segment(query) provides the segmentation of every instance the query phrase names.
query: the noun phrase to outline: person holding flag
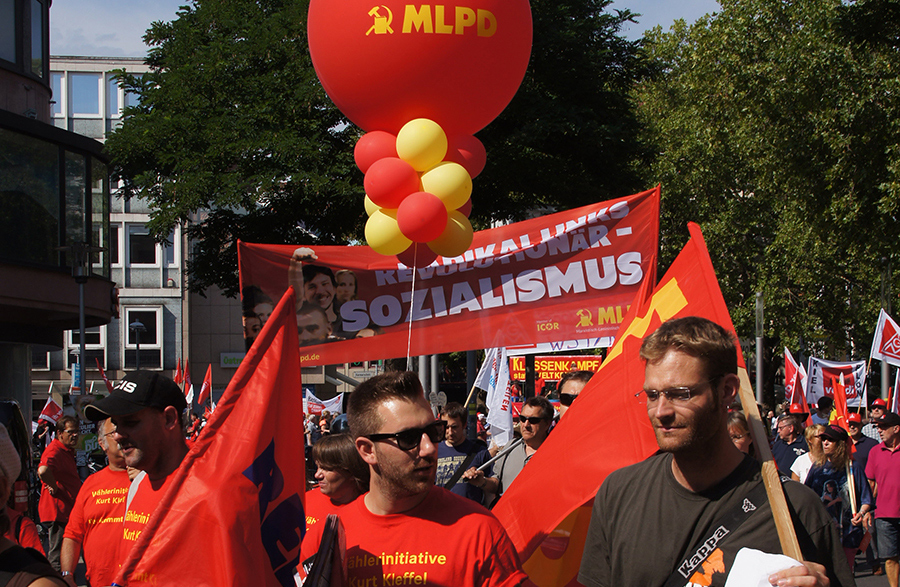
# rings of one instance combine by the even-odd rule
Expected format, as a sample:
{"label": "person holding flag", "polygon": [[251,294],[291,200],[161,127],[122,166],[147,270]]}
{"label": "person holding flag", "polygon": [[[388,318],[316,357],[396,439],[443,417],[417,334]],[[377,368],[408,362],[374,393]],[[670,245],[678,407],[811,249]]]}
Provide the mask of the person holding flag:
{"label": "person holding flag", "polygon": [[139,370],[130,372],[115,386],[112,394],[86,407],[85,416],[94,421],[111,418],[114,428],[110,439],[121,447],[126,465],[142,471],[133,481],[133,490],[124,513],[125,517],[117,558],[120,563],[125,559],[141,532],[147,524],[167,488],[172,474],[180,465],[188,451],[182,431],[182,414],[186,407],[184,395],[172,380],[157,372]]}
{"label": "person holding flag", "polygon": [[[636,395],[642,397],[660,451],[646,460],[609,474],[596,496],[578,579],[586,587],[669,585],[724,585],[740,548],[748,547],[767,552],[782,552],[771,509],[761,477],[760,464],[737,449],[728,434],[727,413],[739,390],[738,355],[734,335],[708,318],[688,317],[669,319],[641,342],[640,356],[645,365],[643,390]],[[837,533],[817,496],[795,482],[786,482],[783,487],[792,510],[794,526],[805,561],[800,565],[776,572],[767,578],[772,585],[854,585]],[[648,545],[653,545],[653,556],[647,556]]]}

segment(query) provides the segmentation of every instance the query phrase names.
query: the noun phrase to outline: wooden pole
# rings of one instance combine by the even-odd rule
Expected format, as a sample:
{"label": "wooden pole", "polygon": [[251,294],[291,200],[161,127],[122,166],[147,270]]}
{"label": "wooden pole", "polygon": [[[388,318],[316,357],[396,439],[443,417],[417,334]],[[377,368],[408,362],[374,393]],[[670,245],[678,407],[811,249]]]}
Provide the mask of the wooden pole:
{"label": "wooden pole", "polygon": [[740,368],[739,375],[741,384],[739,394],[743,410],[749,424],[751,436],[762,461],[762,475],[783,553],[784,554],[799,561],[804,560],[801,552],[787,504],[777,467],[773,459],[766,432],[763,426],[755,398],[746,369]]}

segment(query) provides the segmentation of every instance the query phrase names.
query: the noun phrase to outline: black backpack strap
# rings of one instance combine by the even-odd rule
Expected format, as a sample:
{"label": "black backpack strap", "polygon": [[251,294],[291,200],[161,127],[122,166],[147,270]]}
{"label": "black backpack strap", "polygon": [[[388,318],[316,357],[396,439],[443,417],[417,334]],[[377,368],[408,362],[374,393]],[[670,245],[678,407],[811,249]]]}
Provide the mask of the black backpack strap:
{"label": "black backpack strap", "polygon": [[699,541],[694,543],[683,555],[683,559],[675,570],[664,583],[664,587],[683,587],[693,574],[715,550],[718,544],[727,536],[731,534],[763,504],[767,502],[768,498],[764,483],[761,481],[746,494],[742,500],[717,520],[712,526],[712,532]]}
{"label": "black backpack strap", "polygon": [[0,577],[0,587],[5,587],[19,572],[26,572],[39,577],[51,577],[62,580],[61,576],[50,564],[46,557],[36,550],[15,545],[0,554]]}

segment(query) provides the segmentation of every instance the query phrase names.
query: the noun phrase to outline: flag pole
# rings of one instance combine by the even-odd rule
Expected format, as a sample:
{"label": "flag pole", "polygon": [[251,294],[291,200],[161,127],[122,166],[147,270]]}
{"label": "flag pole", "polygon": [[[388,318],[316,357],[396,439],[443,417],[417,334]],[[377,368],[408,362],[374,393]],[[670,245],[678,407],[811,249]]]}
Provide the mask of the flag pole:
{"label": "flag pole", "polygon": [[739,369],[740,387],[739,395],[744,413],[747,419],[754,445],[757,449],[762,462],[762,476],[771,508],[783,554],[800,561],[803,559],[780,479],[760,416],[755,397],[751,388],[749,377],[745,368]]}

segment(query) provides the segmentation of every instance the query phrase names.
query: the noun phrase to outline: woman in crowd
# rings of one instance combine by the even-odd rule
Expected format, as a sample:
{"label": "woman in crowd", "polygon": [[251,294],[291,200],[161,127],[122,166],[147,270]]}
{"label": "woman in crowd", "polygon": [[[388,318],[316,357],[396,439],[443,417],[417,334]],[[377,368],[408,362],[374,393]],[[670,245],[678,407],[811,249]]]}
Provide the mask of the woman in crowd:
{"label": "woman in crowd", "polygon": [[804,483],[811,467],[816,462],[823,462],[824,458],[822,451],[822,444],[819,436],[826,427],[822,425],[814,424],[806,428],[804,434],[809,448],[809,452],[797,457],[791,467],[791,475],[794,480]]}
{"label": "woman in crowd", "polygon": [[728,418],[727,427],[732,440],[735,445],[740,451],[757,458],[754,448],[747,421],[745,415],[739,411],[730,411]]}
{"label": "woman in crowd", "polygon": [[866,517],[871,518],[869,512],[872,507],[873,500],[869,485],[863,472],[851,461],[849,435],[844,429],[834,425],[824,427],[819,436],[822,446],[822,457],[814,463],[806,478],[805,483],[821,496],[838,529],[851,572],[853,570],[855,555],[865,533],[863,522]]}
{"label": "woman in crowd", "polygon": [[328,514],[334,513],[367,491],[369,487],[369,467],[359,456],[352,438],[349,434],[334,434],[322,437],[312,448],[312,455],[317,467],[315,478],[318,482],[317,488],[307,492],[307,531],[316,524],[324,521]]}

